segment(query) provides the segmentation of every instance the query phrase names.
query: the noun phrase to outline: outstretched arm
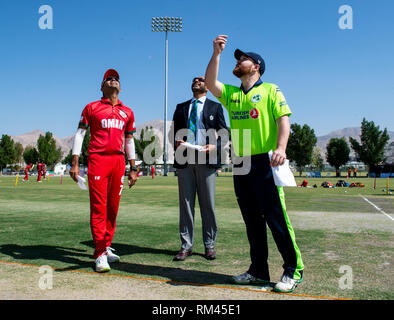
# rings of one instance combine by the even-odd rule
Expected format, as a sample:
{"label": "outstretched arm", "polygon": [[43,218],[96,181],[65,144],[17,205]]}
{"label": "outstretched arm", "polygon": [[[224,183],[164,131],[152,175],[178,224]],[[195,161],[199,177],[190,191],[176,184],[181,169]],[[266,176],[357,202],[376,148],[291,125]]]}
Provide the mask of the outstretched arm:
{"label": "outstretched arm", "polygon": [[217,79],[218,75],[220,60],[220,56],[225,47],[227,41],[228,35],[219,35],[214,39],[213,44],[213,53],[210,61],[207,67],[205,77],[206,84],[208,88],[215,97],[220,98],[222,93],[222,89],[221,84]]}

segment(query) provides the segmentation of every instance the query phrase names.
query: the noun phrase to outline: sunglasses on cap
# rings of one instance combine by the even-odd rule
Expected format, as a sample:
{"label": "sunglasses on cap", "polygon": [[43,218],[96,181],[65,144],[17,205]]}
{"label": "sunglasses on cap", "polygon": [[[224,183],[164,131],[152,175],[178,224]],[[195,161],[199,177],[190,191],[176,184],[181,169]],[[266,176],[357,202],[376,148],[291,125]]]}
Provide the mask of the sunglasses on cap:
{"label": "sunglasses on cap", "polygon": [[108,77],[104,79],[104,82],[108,81],[115,80],[118,82],[119,82],[119,78],[112,76],[110,77]]}

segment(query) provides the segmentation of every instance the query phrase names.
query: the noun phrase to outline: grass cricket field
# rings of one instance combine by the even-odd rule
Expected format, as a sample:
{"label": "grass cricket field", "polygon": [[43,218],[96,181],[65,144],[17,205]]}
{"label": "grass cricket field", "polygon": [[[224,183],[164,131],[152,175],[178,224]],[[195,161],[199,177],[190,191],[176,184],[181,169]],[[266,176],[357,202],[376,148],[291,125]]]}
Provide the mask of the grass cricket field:
{"label": "grass cricket field", "polygon": [[[394,251],[394,195],[385,195],[386,179],[378,179],[374,190],[374,179],[363,178],[346,180],[364,183],[365,188],[321,188],[321,182],[327,180],[335,185],[338,178],[307,178],[310,185],[317,184],[319,188],[285,188],[287,208],[305,266],[304,280],[291,295],[260,291],[260,286],[244,286],[232,284],[229,277],[246,271],[250,263],[249,248],[244,225],[234,193],[232,176],[219,176],[216,181],[216,212],[218,225],[217,260],[209,261],[204,258],[199,207],[196,208],[195,245],[193,249],[194,254],[183,262],[173,262],[173,258],[180,248],[178,225],[179,216],[177,178],[172,176],[164,177],[142,177],[132,189],[124,188],[121,199],[115,235],[112,246],[121,258],[121,262],[111,264],[112,271],[105,274],[94,273],[93,246],[89,223],[89,191],[83,191],[68,177],[52,177],[38,184],[33,176],[24,184],[21,177],[15,187],[15,177],[2,176],[0,180],[0,294],[0,300],[15,299],[129,299],[136,300],[169,299],[279,300],[310,299],[365,299],[394,300]],[[269,260],[271,281],[276,282],[281,278],[283,262],[269,231]],[[296,178],[298,184],[306,178]],[[394,178],[389,182],[393,190]]]}

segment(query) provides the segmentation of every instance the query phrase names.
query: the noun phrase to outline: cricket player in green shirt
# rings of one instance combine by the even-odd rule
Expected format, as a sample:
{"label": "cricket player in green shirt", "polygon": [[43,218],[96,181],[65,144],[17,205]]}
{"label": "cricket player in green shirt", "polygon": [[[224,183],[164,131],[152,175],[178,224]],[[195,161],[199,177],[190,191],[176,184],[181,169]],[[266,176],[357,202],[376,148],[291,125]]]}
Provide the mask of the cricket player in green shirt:
{"label": "cricket player in green shirt", "polygon": [[[260,79],[265,70],[265,63],[259,54],[252,52],[244,52],[237,49],[234,53],[237,63],[232,73],[242,81],[241,87],[237,87],[220,83],[217,79],[221,54],[225,47],[228,37],[220,34],[213,42],[213,54],[206,71],[206,85],[211,92],[222,104],[228,111],[230,123],[234,152],[237,157],[248,158],[250,167],[246,174],[234,175],[234,188],[237,199],[245,224],[250,247],[251,264],[248,271],[232,278],[235,283],[241,284],[262,283],[264,291],[270,282],[268,262],[267,225],[269,226],[278,249],[284,261],[283,267],[284,271],[280,281],[274,286],[274,290],[280,292],[292,292],[303,279],[303,271],[304,267],[299,249],[295,241],[295,234],[287,214],[283,188],[275,185],[271,168],[283,164],[286,159],[286,149],[290,131],[290,123],[289,118],[291,111],[280,89],[275,84],[263,83]],[[270,161],[268,153],[271,149],[273,153]]]}

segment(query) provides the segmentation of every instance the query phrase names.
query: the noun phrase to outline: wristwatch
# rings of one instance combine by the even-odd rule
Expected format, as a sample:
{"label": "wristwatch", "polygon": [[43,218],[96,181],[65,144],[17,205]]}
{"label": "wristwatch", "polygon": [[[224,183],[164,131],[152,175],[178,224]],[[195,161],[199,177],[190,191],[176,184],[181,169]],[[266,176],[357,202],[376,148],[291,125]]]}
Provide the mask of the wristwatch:
{"label": "wristwatch", "polygon": [[137,172],[138,170],[136,166],[131,166],[130,169],[130,171],[134,171]]}

